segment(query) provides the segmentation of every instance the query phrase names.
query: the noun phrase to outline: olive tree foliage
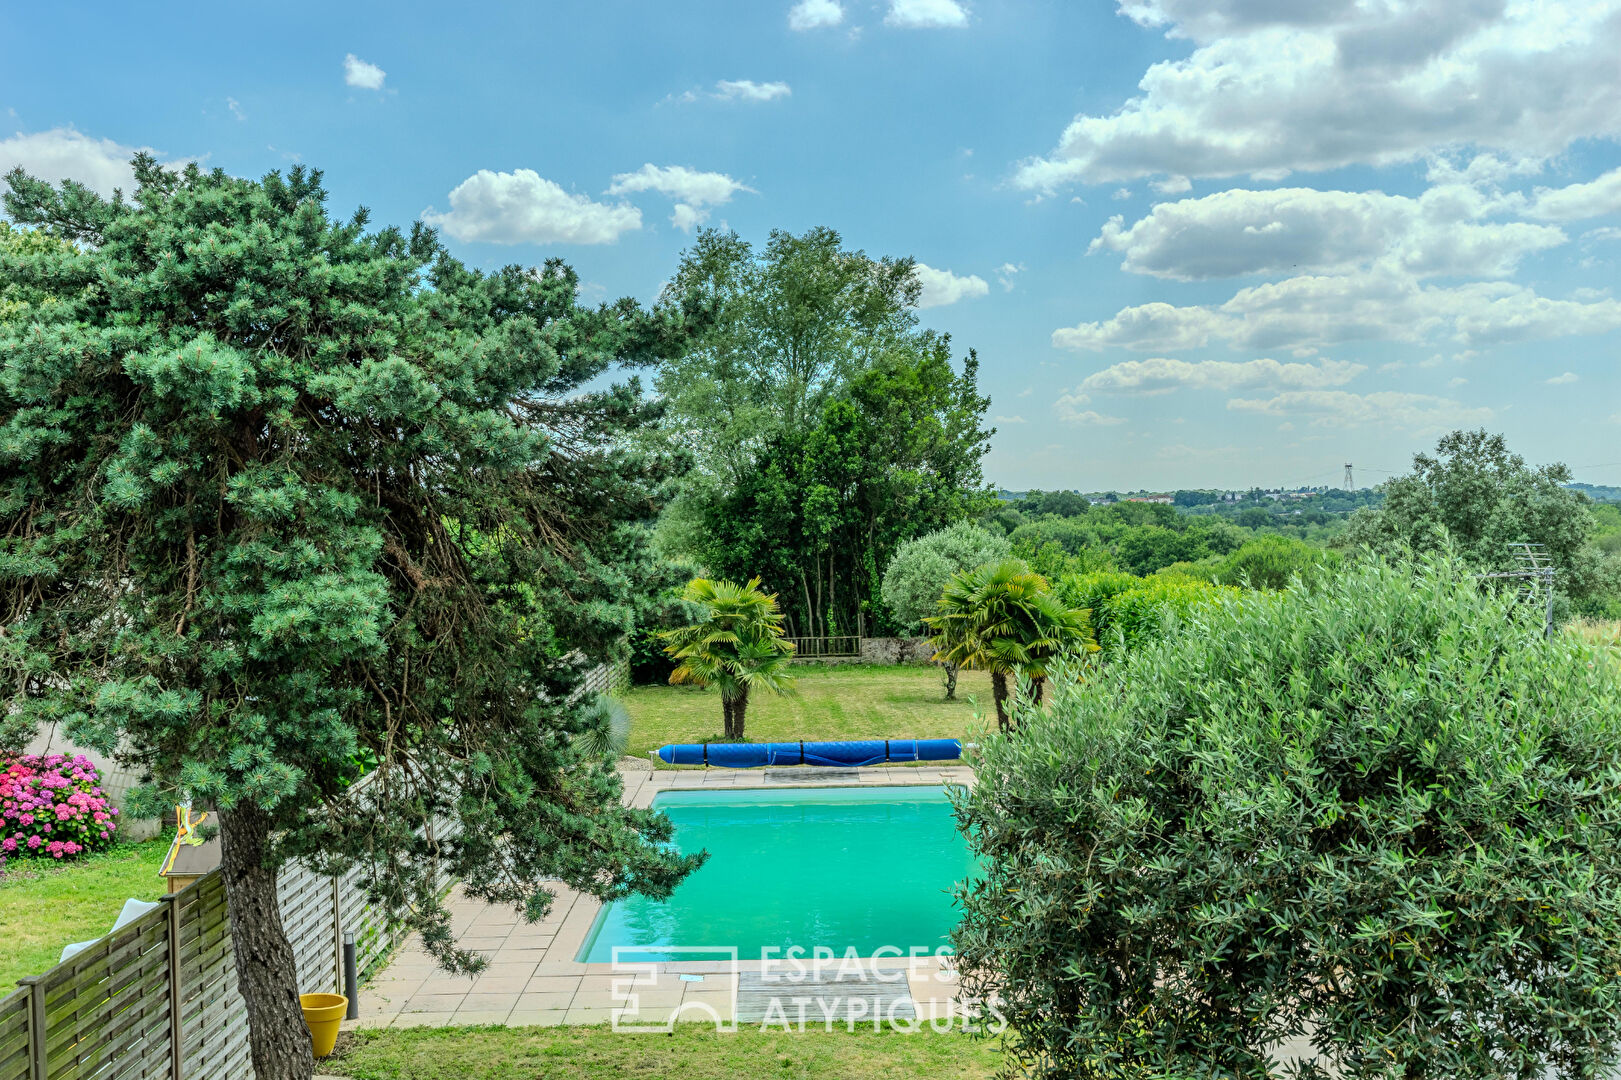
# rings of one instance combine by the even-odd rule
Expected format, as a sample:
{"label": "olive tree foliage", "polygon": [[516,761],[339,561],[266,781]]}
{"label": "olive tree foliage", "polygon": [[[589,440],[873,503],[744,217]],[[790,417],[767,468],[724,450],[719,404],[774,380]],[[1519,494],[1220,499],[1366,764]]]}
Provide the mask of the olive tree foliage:
{"label": "olive tree foliage", "polygon": [[[922,619],[935,612],[943,591],[954,574],[1011,558],[1012,546],[1005,537],[998,536],[971,522],[963,521],[900,545],[885,571],[882,584],[882,597],[895,621],[907,634],[927,631]],[[947,661],[943,665],[946,699],[954,699],[958,667]]]}
{"label": "olive tree foliage", "polygon": [[1412,473],[1387,482],[1383,504],[1358,510],[1350,517],[1344,542],[1349,548],[1365,547],[1391,558],[1409,552],[1432,552],[1450,546],[1477,572],[1515,569],[1513,542],[1531,542],[1545,545],[1557,568],[1556,589],[1580,608],[1589,609],[1621,591],[1621,565],[1607,560],[1593,542],[1596,527],[1587,494],[1566,487],[1572,478],[1569,468],[1560,462],[1534,468],[1509,450],[1503,435],[1477,431],[1454,431],[1440,438],[1434,454],[1415,454]]}
{"label": "olive tree foliage", "polygon": [[1306,1034],[1314,1051],[1300,1071],[1349,1077],[1605,1076],[1621,1039],[1621,673],[1570,634],[1543,640],[1537,619],[1518,616],[1511,600],[1482,590],[1458,564],[1437,559],[1409,569],[1373,560],[1313,590],[1231,592],[1182,612],[1183,632],[1150,641],[1082,681],[1058,676],[1046,709],[1019,707],[1018,735],[987,739],[959,816],[985,873],[961,892],[966,916],[955,937],[965,993],[1002,997],[1011,1053],[1041,1077],[1266,1076],[1275,1043]]}
{"label": "olive tree foliage", "polygon": [[482,958],[458,948],[435,887],[436,869],[459,875],[468,894],[543,917],[559,884],[598,896],[667,895],[696,863],[673,852],[667,818],[622,805],[614,766],[579,737],[609,721],[576,693],[586,657],[609,655],[630,624],[645,530],[678,459],[635,437],[658,419],[632,384],[586,394],[579,389],[617,365],[650,365],[680,346],[682,319],[626,300],[588,310],[577,303],[577,277],[559,262],[479,274],[448,256],[429,229],[367,231],[364,210],[346,222],[328,218],[320,173],[299,168],[252,182],[190,167],[178,174],[138,156],[132,197],[105,200],[75,183],[56,188],[13,171],[4,208],[27,231],[0,244],[0,608],[0,654],[11,730],[60,723],[71,737],[140,769],[147,781],[136,806],[151,812],[183,798],[218,809],[239,983],[248,1007],[253,1063],[261,1080],[309,1076],[312,1064],[275,891],[276,866],[297,855],[332,873],[358,863],[370,897],[409,922],[447,966],[476,969]]}

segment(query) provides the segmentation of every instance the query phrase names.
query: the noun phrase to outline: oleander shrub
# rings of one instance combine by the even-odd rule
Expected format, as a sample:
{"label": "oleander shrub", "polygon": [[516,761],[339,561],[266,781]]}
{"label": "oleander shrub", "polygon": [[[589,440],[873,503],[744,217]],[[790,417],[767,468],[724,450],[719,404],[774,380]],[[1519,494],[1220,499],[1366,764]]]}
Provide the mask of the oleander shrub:
{"label": "oleander shrub", "polygon": [[1518,613],[1511,599],[1483,593],[1458,564],[1436,560],[1405,568],[1372,561],[1312,590],[1229,593],[1187,611],[1182,632],[1150,642],[1083,680],[1057,677],[1046,709],[1022,709],[1015,736],[986,738],[959,814],[984,873],[961,892],[965,916],[954,938],[966,995],[1000,994],[1011,1057],[1037,1077],[1264,1076],[1278,1041],[1308,1035],[1315,1054],[1298,1066],[1306,1076],[1449,1078],[1603,1075],[1616,1062],[1621,1008],[1621,675],[1575,635],[1540,636],[1540,620]]}
{"label": "oleander shrub", "polygon": [[30,856],[61,859],[70,858],[110,845],[114,837],[119,811],[101,789],[99,772],[90,760],[82,755],[24,755],[7,755],[0,763],[5,768],[0,774],[0,866],[6,859]]}

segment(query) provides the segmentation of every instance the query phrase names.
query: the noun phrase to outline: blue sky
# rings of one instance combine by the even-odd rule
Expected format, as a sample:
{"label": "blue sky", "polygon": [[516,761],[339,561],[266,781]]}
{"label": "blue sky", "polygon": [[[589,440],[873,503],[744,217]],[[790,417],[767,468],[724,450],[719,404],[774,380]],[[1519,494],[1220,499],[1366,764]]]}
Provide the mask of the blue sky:
{"label": "blue sky", "polygon": [[169,3],[159,13],[40,4],[0,13],[0,165],[112,188],[135,147],[252,176],[299,161],[325,169],[334,213],[365,203],[379,222],[435,221],[458,256],[484,268],[560,255],[580,270],[588,300],[627,294],[652,300],[699,221],[728,225],[750,239],[825,223],[871,254],[911,255],[925,265],[925,322],[978,349],[997,429],[987,473],[1006,487],[1149,488],[1338,482],[1345,460],[1375,483],[1449,427],[1486,425],[1534,461],[1566,460],[1589,482],[1621,483],[1621,63],[1621,0],[1526,3],[1521,0],[1098,0],[779,0],[637,3],[283,5],[246,10]]}

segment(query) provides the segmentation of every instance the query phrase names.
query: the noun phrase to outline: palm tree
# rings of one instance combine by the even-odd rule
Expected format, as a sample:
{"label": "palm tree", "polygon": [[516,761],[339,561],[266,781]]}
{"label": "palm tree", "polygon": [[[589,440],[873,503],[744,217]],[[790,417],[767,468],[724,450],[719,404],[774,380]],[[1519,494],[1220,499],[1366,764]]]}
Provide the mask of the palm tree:
{"label": "palm tree", "polygon": [[1051,659],[1069,650],[1097,651],[1088,611],[1069,608],[1051,592],[1048,580],[1019,560],[1011,559],[954,574],[942,592],[935,614],[923,619],[934,631],[935,660],[990,672],[999,727],[1004,733],[1012,728],[1007,706],[1010,695],[1009,677],[1023,673],[1033,681],[1035,703],[1040,704]]}
{"label": "palm tree", "polygon": [[761,689],[782,694],[791,688],[793,677],[787,672],[795,647],[782,639],[784,617],[779,610],[775,595],[761,592],[757,577],[742,586],[727,581],[696,578],[688,583],[682,599],[698,608],[701,616],[694,624],[666,631],[661,636],[670,641],[663,650],[679,662],[668,680],[673,684],[716,685],[721,691],[725,738],[741,740],[744,736],[745,715],[751,690]]}

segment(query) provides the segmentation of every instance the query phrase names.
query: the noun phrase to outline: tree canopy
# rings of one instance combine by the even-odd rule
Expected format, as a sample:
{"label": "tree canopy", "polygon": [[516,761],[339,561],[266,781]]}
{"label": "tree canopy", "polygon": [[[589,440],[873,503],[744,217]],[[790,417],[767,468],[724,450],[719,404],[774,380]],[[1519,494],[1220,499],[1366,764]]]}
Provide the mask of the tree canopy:
{"label": "tree canopy", "polygon": [[1616,593],[1621,568],[1606,562],[1592,542],[1596,528],[1587,494],[1568,488],[1571,472],[1562,462],[1533,468],[1509,449],[1503,435],[1477,431],[1454,431],[1440,438],[1434,454],[1415,454],[1412,473],[1387,482],[1383,505],[1358,510],[1350,519],[1345,542],[1389,556],[1436,551],[1450,544],[1470,567],[1484,572],[1515,569],[1514,542],[1543,544],[1557,567],[1557,590],[1580,605],[1599,603]]}
{"label": "tree canopy", "polygon": [[923,619],[935,611],[944,588],[954,574],[990,563],[1003,561],[1011,556],[1011,546],[1005,538],[993,534],[971,522],[963,521],[902,544],[885,570],[882,586],[883,598],[898,626],[910,634],[923,630]]}
{"label": "tree canopy", "polygon": [[39,724],[60,723],[74,739],[139,767],[148,811],[184,798],[219,809],[238,969],[260,1080],[310,1075],[309,1044],[297,1009],[292,960],[276,909],[274,866],[297,854],[330,871],[358,861],[372,896],[406,917],[447,964],[477,966],[452,940],[433,871],[454,873],[470,895],[544,914],[555,882],[602,897],[667,893],[696,863],[673,852],[667,818],[621,805],[616,771],[576,740],[599,716],[576,692],[583,667],[613,652],[632,621],[647,546],[639,523],[654,515],[680,458],[636,437],[658,420],[633,383],[589,394],[581,387],[618,365],[651,365],[679,350],[686,326],[671,310],[646,311],[630,300],[588,309],[577,303],[577,276],[559,261],[480,274],[448,256],[428,228],[368,230],[364,210],[343,222],[328,217],[320,172],[298,168],[253,182],[190,166],[177,174],[137,156],[131,197],[105,200],[73,182],[54,188],[14,171],[4,207],[23,230],[0,232],[0,599],[5,611],[0,657],[10,687],[8,742]]}
{"label": "tree canopy", "polygon": [[978,358],[972,353],[955,366],[948,337],[917,327],[918,282],[908,259],[875,259],[843,248],[839,234],[823,227],[798,236],[776,231],[760,252],[734,234],[704,230],[687,254],[664,296],[706,321],[693,347],[661,364],[656,385],[670,407],[670,424],[698,462],[662,529],[666,548],[688,556],[712,575],[742,580],[757,576],[779,596],[792,635],[851,634],[889,624],[881,598],[881,575],[896,548],[906,540],[977,512],[990,502],[979,464],[993,432],[980,426],[989,400],[978,392]]}

